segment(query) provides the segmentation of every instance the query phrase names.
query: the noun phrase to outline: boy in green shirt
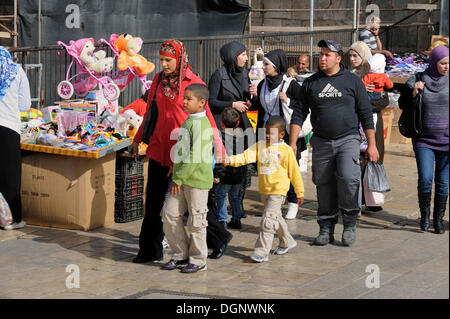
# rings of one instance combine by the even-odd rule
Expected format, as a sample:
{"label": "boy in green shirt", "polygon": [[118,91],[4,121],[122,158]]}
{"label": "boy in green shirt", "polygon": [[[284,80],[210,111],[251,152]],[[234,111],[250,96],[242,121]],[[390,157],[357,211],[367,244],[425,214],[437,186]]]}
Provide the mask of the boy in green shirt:
{"label": "boy in green shirt", "polygon": [[[163,230],[173,253],[173,258],[161,267],[166,270],[173,270],[184,264],[188,264],[180,270],[184,273],[193,273],[206,270],[206,263],[208,251],[206,240],[207,214],[208,210],[207,203],[209,190],[213,184],[212,155],[212,144],[213,138],[212,127],[204,109],[206,103],[209,97],[209,93],[207,87],[201,84],[192,84],[185,89],[183,107],[189,116],[180,128],[177,141],[173,168],[172,183],[170,187],[169,195],[164,204],[162,211]],[[182,218],[187,208],[189,215],[187,223],[187,228],[190,233],[190,240],[185,232]]]}

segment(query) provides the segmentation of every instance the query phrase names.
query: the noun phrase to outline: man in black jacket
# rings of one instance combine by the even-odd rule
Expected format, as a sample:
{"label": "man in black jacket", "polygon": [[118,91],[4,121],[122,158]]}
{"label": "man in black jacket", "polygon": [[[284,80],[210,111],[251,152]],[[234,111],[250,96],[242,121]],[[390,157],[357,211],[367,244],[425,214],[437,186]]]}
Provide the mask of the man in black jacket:
{"label": "man in black jacket", "polygon": [[311,110],[311,121],[313,129],[313,136],[310,142],[313,150],[312,177],[317,190],[318,207],[318,223],[321,231],[312,244],[319,245],[325,245],[334,241],[334,228],[341,210],[343,220],[344,230],[342,236],[342,245],[349,246],[355,242],[356,236],[356,219],[361,207],[361,192],[359,155],[361,139],[358,129],[360,121],[367,137],[369,146],[366,152],[370,161],[377,163],[379,156],[375,143],[374,125],[371,108],[367,93],[361,79],[346,69],[341,63],[343,51],[341,46],[338,42],[331,40],[323,40],[318,43],[320,50],[319,66],[320,71],[305,80],[301,89],[301,98],[291,120],[291,136],[290,145],[295,149],[295,139],[307,115]]}

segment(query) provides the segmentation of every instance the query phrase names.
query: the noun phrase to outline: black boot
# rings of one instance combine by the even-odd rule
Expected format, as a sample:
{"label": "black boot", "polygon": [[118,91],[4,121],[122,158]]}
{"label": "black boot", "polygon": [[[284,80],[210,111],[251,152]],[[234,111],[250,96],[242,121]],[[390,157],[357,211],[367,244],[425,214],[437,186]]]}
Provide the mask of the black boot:
{"label": "black boot", "polygon": [[443,222],[443,218],[445,214],[447,199],[448,196],[437,195],[435,194],[434,202],[433,219],[433,223],[434,229],[436,234],[442,234],[446,231],[445,230]]}
{"label": "black boot", "polygon": [[420,213],[421,217],[420,222],[420,227],[423,231],[427,231],[429,229],[430,225],[430,211],[431,193],[425,193],[419,192],[418,194]]}

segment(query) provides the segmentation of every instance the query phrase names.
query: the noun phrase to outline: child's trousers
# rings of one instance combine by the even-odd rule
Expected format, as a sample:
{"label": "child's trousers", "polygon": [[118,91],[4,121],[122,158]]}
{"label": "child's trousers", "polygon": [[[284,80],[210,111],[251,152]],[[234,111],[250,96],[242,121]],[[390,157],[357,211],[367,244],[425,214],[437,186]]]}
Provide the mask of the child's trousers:
{"label": "child's trousers", "polygon": [[285,248],[294,245],[295,241],[289,232],[287,223],[282,216],[281,210],[281,206],[286,196],[278,195],[262,195],[262,200],[264,204],[264,212],[261,223],[259,236],[255,245],[254,253],[264,258],[269,256],[275,234],[277,234],[279,238],[279,247]]}
{"label": "child's trousers", "polygon": [[[189,263],[191,263],[201,267],[206,264],[208,250],[206,240],[207,214],[208,210],[207,204],[208,196],[208,189],[203,189],[193,188],[186,185],[181,185],[181,192],[177,195],[169,195],[164,204],[162,211],[163,230],[173,253],[173,259],[178,260],[182,260],[189,259]],[[182,218],[186,211],[186,208],[189,212],[187,227],[190,235],[190,239],[186,234]]]}

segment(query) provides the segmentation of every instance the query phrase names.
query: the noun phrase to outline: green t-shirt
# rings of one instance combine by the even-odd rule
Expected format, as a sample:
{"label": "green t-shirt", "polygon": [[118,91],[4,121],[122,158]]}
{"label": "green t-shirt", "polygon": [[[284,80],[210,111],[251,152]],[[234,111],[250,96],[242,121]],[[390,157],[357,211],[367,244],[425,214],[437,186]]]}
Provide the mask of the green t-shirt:
{"label": "green t-shirt", "polygon": [[205,189],[210,189],[213,185],[212,153],[213,131],[209,120],[206,116],[206,112],[191,114],[181,126],[176,147],[173,169],[173,182],[180,186],[187,185],[194,188]]}

